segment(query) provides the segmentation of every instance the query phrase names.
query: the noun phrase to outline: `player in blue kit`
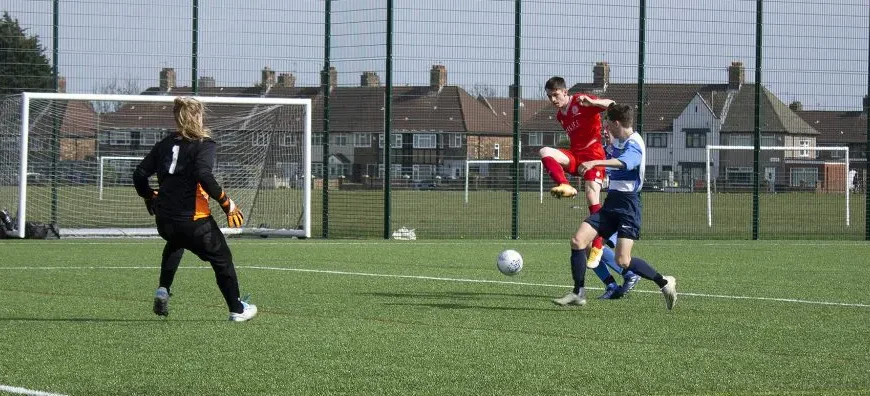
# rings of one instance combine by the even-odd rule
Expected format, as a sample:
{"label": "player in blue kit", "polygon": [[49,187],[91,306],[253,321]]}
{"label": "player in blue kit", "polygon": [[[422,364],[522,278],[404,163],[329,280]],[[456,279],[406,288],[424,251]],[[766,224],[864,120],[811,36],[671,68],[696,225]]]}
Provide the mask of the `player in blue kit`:
{"label": "player in blue kit", "polygon": [[598,234],[609,238],[614,232],[617,236],[615,251],[616,261],[620,268],[629,270],[646,279],[650,279],[658,285],[664,297],[666,309],[672,309],[677,299],[676,280],[673,276],[664,276],[659,273],[643,259],[631,256],[631,250],[635,240],[639,239],[642,219],[640,193],[643,183],[645,164],[645,145],[641,136],[633,130],[633,110],[630,106],[622,104],[611,104],[607,110],[606,130],[613,138],[612,143],[606,148],[607,159],[588,161],[579,164],[584,171],[599,166],[604,166],[610,169],[610,182],[608,188],[608,194],[600,211],[587,217],[572,238],[571,242],[572,248],[571,259],[574,288],[564,296],[553,300],[556,305],[585,305],[585,273],[586,255],[585,248]]}

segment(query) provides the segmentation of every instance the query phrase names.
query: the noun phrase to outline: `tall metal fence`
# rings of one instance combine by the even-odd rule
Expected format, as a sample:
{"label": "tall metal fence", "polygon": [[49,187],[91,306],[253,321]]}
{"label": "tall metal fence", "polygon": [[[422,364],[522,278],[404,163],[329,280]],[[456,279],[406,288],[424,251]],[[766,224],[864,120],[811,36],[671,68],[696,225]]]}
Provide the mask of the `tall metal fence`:
{"label": "tall metal fence", "polygon": [[[538,162],[540,148],[565,145],[564,135],[542,86],[550,76],[564,76],[572,92],[588,93],[637,106],[636,126],[647,144],[643,238],[704,239],[870,239],[868,100],[870,93],[870,7],[865,0],[735,0],[723,2],[621,0],[565,1],[525,0],[460,1],[390,0],[247,2],[218,0],[0,1],[0,7],[31,36],[37,36],[51,67],[49,90],[84,93],[149,93],[310,97],[314,104],[314,236],[334,238],[389,238],[400,228],[413,229],[417,238],[567,238],[589,212],[583,198],[559,200],[547,196],[552,183]],[[23,65],[10,37],[1,37],[4,93],[39,88],[14,85],[10,70],[38,70],[38,65]],[[748,150],[719,149],[711,146],[750,146]],[[849,150],[815,150],[824,146]]]}

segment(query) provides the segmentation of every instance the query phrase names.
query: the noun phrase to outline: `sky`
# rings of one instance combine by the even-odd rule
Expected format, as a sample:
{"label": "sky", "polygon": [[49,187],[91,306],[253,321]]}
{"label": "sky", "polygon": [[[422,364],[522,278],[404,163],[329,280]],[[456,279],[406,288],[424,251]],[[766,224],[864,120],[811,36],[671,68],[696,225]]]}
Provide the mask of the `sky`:
{"label": "sky", "polygon": [[[858,110],[868,90],[868,46],[870,7],[866,0],[764,0],[763,20],[762,83],[785,102],[802,101],[805,109]],[[67,78],[68,92],[92,92],[111,80],[133,81],[142,89],[157,85],[160,68],[175,67],[179,85],[191,85],[192,3],[173,0],[60,0],[59,72]],[[427,85],[432,64],[446,65],[449,84],[462,86],[468,91],[484,88],[504,97],[513,81],[515,0],[394,0],[393,79],[395,85]],[[218,86],[251,86],[259,81],[262,68],[295,74],[298,86],[317,86],[324,61],[324,0],[265,1],[199,0],[198,75],[214,77]],[[594,62],[607,61],[611,68],[611,82],[633,82],[637,80],[639,8],[637,0],[524,0],[521,4],[521,82],[524,98],[541,98],[543,82],[552,75],[563,75],[569,83],[591,82]],[[728,66],[733,60],[745,63],[747,80],[755,81],[756,1],[647,0],[646,25],[645,79],[647,83],[726,83]],[[376,71],[384,84],[386,65],[386,0],[336,0],[332,1],[330,62],[338,70],[340,86],[356,86],[363,71]],[[51,55],[51,0],[0,0],[0,8],[19,20],[29,33],[39,35]]]}

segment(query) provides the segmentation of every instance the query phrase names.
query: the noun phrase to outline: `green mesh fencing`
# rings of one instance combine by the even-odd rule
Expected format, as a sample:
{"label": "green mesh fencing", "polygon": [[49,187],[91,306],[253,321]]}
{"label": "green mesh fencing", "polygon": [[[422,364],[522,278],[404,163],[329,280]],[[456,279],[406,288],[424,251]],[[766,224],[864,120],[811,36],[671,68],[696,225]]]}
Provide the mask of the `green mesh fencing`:
{"label": "green mesh fencing", "polygon": [[[93,1],[5,1],[0,41],[0,88],[3,94],[44,90],[86,93],[249,96],[310,98],[313,102],[312,235],[331,238],[390,238],[399,228],[413,229],[418,239],[463,238],[568,239],[589,212],[584,198],[554,200],[547,192],[554,182],[541,170],[539,149],[564,145],[565,136],[542,89],[549,76],[564,76],[572,93],[584,92],[636,106],[636,126],[646,142],[643,238],[704,239],[860,239],[869,238],[867,182],[870,7],[864,0],[736,1],[457,1],[391,0],[258,2],[210,1]],[[0,143],[0,207],[17,207],[17,160],[13,102],[4,102]],[[50,165],[58,168],[99,155],[80,140],[99,139],[100,125],[82,126],[97,133],[78,134],[58,120],[57,135],[44,137]],[[273,177],[298,175],[298,164],[268,164],[289,171],[268,173]],[[94,120],[119,110],[102,103]],[[757,146],[767,150],[734,150],[709,146]],[[265,191],[290,182],[262,183]],[[258,200],[277,195],[268,190]]]}

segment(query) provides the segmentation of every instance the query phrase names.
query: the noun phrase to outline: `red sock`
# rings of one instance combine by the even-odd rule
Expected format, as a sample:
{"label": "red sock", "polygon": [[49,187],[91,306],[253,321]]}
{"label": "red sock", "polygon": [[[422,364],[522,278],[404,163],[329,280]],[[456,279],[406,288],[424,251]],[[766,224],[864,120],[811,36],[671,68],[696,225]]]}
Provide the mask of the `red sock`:
{"label": "red sock", "polygon": [[[603,238],[599,236],[598,236],[593,240],[592,245],[593,247],[598,249],[602,249],[603,247]],[[598,212],[601,208],[601,204],[594,204],[588,206],[590,214],[593,214]]]}
{"label": "red sock", "polygon": [[562,167],[553,157],[542,157],[541,161],[545,169],[552,179],[558,184],[569,184]]}

